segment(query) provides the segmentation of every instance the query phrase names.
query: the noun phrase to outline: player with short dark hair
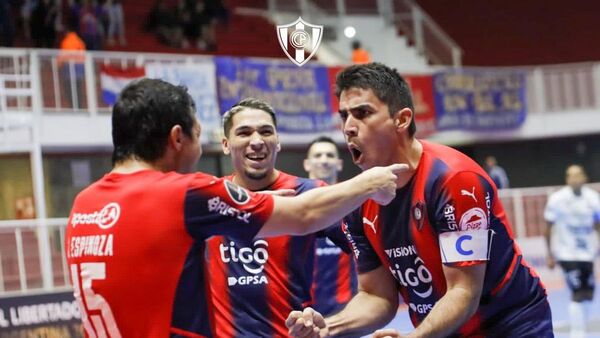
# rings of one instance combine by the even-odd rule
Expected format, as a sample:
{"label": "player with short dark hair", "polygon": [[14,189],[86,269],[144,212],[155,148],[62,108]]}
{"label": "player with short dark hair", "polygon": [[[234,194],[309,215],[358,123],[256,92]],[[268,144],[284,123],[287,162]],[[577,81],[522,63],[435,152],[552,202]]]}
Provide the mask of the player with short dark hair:
{"label": "player with short dark hair", "polygon": [[[386,206],[380,206],[368,201],[345,219],[344,228],[357,258],[359,274],[359,292],[341,312],[324,320],[311,309],[290,313],[287,323],[293,336],[303,337],[320,325],[323,335],[364,335],[388,323],[396,315],[399,291],[408,307],[415,329],[408,337],[494,336],[499,337],[553,337],[551,314],[544,287],[534,271],[526,264],[514,239],[494,184],[482,168],[465,155],[451,148],[414,138],[414,114],[408,85],[396,71],[384,65],[375,63],[348,67],[337,76],[337,87],[344,134],[354,161],[362,170],[399,161],[407,163],[410,169],[400,175],[399,188],[393,202]],[[397,330],[389,329],[376,332],[374,337],[403,337]]]}
{"label": "player with short dark hair", "polygon": [[201,154],[200,138],[201,126],[196,118],[192,100],[184,89],[159,80],[143,79],[127,86],[121,94],[112,114],[114,154],[113,170],[77,195],[67,225],[65,240],[65,250],[75,297],[82,311],[83,326],[87,337],[156,337],[179,336],[194,337],[211,336],[208,307],[204,290],[204,262],[202,256],[206,239],[214,235],[227,235],[237,238],[248,238],[290,234],[301,235],[317,231],[337,220],[369,197],[375,198],[384,203],[389,202],[395,193],[396,172],[403,169],[402,165],[380,168],[354,178],[352,182],[316,189],[295,197],[283,197],[249,192],[231,182],[202,173],[185,174],[193,170]]}
{"label": "player with short dark hair", "polygon": [[[355,263],[353,256],[342,250],[334,243],[327,238],[316,238],[315,262],[313,282],[311,292],[313,300],[312,307],[320,313],[327,316],[339,312],[356,293],[358,284]],[[304,170],[309,174],[309,178],[321,180],[329,184],[335,184],[338,180],[338,172],[342,170],[343,163],[339,156],[337,145],[329,136],[318,136],[309,145],[306,157],[303,163]]]}
{"label": "player with short dark hair", "polygon": [[[214,335],[220,337],[279,337],[286,336],[285,318],[289,312],[312,303],[311,284],[313,275],[315,239],[327,237],[340,245],[346,251],[351,252],[338,221],[334,226],[322,232],[299,236],[281,236],[264,239],[237,239],[230,236],[215,236],[207,240],[206,263],[211,272],[208,278],[215,330]],[[228,133],[224,135],[222,143],[224,153],[231,156],[233,174],[224,178],[250,191],[293,189],[297,195],[326,184],[322,181],[294,176],[275,168],[275,164],[280,145],[272,108],[262,100],[250,98],[237,103],[225,114],[224,119],[228,124]]]}

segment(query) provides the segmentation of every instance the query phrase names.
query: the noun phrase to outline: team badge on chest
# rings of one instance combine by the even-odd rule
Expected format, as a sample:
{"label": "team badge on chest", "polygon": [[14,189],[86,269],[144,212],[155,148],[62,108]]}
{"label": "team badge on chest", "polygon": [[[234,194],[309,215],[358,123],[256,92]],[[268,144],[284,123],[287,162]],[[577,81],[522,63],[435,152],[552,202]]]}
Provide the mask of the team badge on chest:
{"label": "team badge on chest", "polygon": [[420,201],[418,201],[412,208],[412,216],[416,224],[419,231],[422,229],[424,221],[425,213],[424,207],[424,203]]}

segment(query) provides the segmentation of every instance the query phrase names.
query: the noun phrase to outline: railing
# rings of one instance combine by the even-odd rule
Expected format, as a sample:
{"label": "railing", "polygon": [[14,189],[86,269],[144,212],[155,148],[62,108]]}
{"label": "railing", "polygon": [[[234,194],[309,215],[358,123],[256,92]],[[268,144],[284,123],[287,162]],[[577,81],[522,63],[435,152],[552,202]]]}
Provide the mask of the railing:
{"label": "railing", "polygon": [[[65,228],[68,220],[64,218],[57,219],[0,221],[0,296],[8,294],[20,293],[43,289],[43,271],[49,271],[52,275],[45,278],[51,281],[50,289],[61,289],[69,286],[69,279],[64,246]],[[534,237],[543,235],[545,230],[545,222],[543,216],[543,211],[549,195],[561,187],[541,187],[539,188],[525,188],[500,190],[499,194],[516,238]],[[47,247],[48,252],[44,253],[43,244],[38,239],[43,237],[38,235],[44,227],[49,232]],[[600,182],[588,185],[600,192]],[[52,259],[48,260],[41,259],[44,254],[49,254]],[[44,267],[43,264],[50,264],[50,267]]]}
{"label": "railing", "polygon": [[462,57],[463,51],[453,39],[417,4],[412,0],[393,0],[393,5],[390,12],[393,13],[393,20],[402,32],[407,36],[409,40],[413,41],[418,52],[429,60],[432,64],[439,65],[451,65],[455,67],[460,67],[462,63]]}
{"label": "railing", "polygon": [[[62,73],[58,63],[59,50],[0,49],[0,131],[28,123],[34,100],[38,94],[41,99],[42,112],[46,114],[55,112],[88,114],[107,113],[110,108],[101,100],[100,69],[101,64],[119,65],[125,68],[131,66],[140,66],[153,62],[174,64],[204,62],[211,57],[170,54],[156,54],[113,52],[86,52],[82,70],[71,62],[66,64],[65,69]],[[528,113],[548,113],[600,109],[600,63],[579,63],[547,66],[516,67],[526,73]],[[39,86],[34,85],[35,81],[40,81]],[[39,88],[39,93],[34,89]],[[30,66],[35,63],[36,67]]]}
{"label": "railing", "polygon": [[[69,279],[64,246],[64,230],[68,219],[62,218],[55,219],[40,219],[22,220],[0,221],[0,295],[7,294],[20,293],[37,290],[49,290],[65,288],[69,286]],[[46,236],[39,234],[46,230],[49,234],[46,244],[39,241]],[[44,276],[44,271],[49,272],[50,276]],[[45,259],[48,254],[50,259]],[[47,264],[51,266],[43,266]]]}
{"label": "railing", "polygon": [[418,52],[435,65],[450,65],[456,67],[460,67],[462,63],[462,56],[463,52],[456,42],[450,38],[436,22],[417,4],[412,0],[381,0],[361,1],[339,0],[268,0],[268,10],[271,15],[280,12],[298,12],[305,18],[329,16],[339,16],[338,24],[344,22],[343,18],[347,15],[379,15],[389,25],[396,25],[406,35],[409,40],[414,42]]}

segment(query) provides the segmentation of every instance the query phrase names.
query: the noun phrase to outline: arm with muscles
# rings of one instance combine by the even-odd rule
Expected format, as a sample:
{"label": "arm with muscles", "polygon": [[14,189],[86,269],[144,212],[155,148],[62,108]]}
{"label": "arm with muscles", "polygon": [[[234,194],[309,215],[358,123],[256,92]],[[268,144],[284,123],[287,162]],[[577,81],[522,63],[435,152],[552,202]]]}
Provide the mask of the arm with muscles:
{"label": "arm with muscles", "polygon": [[292,311],[288,317],[286,324],[292,337],[299,338],[313,337],[317,327],[321,328],[319,337],[335,336],[340,337],[348,336],[353,337],[367,334],[391,321],[396,313],[398,305],[398,293],[395,280],[383,265],[374,270],[358,275],[359,291],[341,312],[325,319],[324,324],[321,320],[321,315],[317,312],[305,309],[304,312],[298,311]]}
{"label": "arm with muscles", "polygon": [[[443,271],[446,279],[447,287],[446,293],[435,305],[431,311],[419,326],[411,333],[405,336],[406,338],[428,337],[445,337],[450,335],[463,325],[476,311],[478,307],[481,295],[486,267],[485,263],[463,267],[443,266]],[[374,338],[385,337],[401,337],[401,335],[393,330],[379,330],[373,336]]]}
{"label": "arm with muscles", "polygon": [[390,166],[372,168],[347,181],[330,186],[322,187],[313,189],[294,197],[273,196],[274,202],[273,212],[256,237],[269,237],[287,234],[296,235],[303,235],[316,232],[327,227],[342,218],[370,198],[381,204],[387,204],[395,197],[397,173],[406,170],[407,166],[403,164],[395,164]]}

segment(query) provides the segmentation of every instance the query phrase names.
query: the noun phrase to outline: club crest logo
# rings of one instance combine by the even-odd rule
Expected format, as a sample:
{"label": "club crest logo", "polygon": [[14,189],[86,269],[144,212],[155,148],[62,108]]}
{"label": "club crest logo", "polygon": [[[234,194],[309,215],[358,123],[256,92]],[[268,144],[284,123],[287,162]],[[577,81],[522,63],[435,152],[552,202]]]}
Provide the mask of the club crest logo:
{"label": "club crest logo", "polygon": [[420,231],[422,229],[424,221],[424,203],[420,201],[419,200],[412,208],[412,215],[417,225],[417,229]]}
{"label": "club crest logo", "polygon": [[239,205],[243,205],[247,203],[250,199],[250,197],[247,191],[243,188],[237,185],[230,181],[226,180],[224,180],[224,184],[227,192],[233,201]]}
{"label": "club crest logo", "polygon": [[279,43],[284,52],[293,63],[300,67],[310,60],[316,52],[320,45],[323,33],[323,26],[310,24],[299,17],[297,20],[289,24],[277,26],[277,34]]}

